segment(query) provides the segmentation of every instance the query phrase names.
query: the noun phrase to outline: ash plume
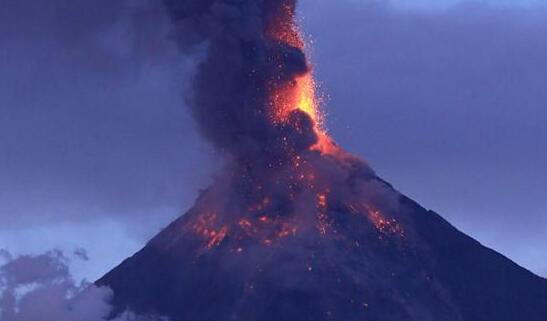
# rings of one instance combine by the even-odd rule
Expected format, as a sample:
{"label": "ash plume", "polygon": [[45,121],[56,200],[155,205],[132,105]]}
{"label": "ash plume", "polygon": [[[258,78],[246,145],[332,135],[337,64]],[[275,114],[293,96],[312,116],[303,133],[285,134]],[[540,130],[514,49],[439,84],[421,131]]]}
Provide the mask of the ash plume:
{"label": "ash plume", "polygon": [[[347,200],[355,195],[373,200],[384,208],[395,207],[398,194],[383,182],[376,180],[376,176],[365,162],[345,152],[334,143],[322,128],[313,74],[305,53],[305,45],[295,20],[296,0],[237,0],[163,0],[173,24],[171,35],[184,54],[205,48],[205,55],[199,63],[188,100],[188,104],[202,134],[220,151],[231,159],[216,181],[197,202],[204,221],[215,221],[216,228],[209,244],[221,243],[225,235],[232,235],[257,219],[277,221],[265,234],[286,234],[297,229],[309,231],[318,225],[328,225],[325,217],[318,217],[316,211],[322,202],[344,207]],[[255,211],[267,213],[260,219]],[[203,230],[211,232],[211,225]]]}
{"label": "ash plume", "polygon": [[206,46],[207,54],[200,64],[194,81],[192,95],[188,98],[191,111],[197,122],[201,133],[221,151],[237,158],[259,160],[279,156],[288,147],[301,151],[318,141],[312,129],[312,121],[306,113],[296,112],[291,116],[292,122],[281,124],[272,122],[270,97],[277,88],[294,85],[295,78],[308,72],[309,68],[302,48],[281,40],[275,35],[284,24],[291,25],[295,12],[295,0],[285,0],[235,1],[229,0],[163,0],[174,23],[173,37],[183,51],[189,51],[202,44]]}

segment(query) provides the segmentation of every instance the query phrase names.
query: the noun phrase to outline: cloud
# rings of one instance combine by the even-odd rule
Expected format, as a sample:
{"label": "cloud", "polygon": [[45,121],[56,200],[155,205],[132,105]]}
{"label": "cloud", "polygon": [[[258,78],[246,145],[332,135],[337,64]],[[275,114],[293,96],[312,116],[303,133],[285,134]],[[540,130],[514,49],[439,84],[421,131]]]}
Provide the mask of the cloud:
{"label": "cloud", "polygon": [[0,177],[0,229],[40,225],[56,219],[78,222],[101,216],[127,217],[152,215],[167,207],[175,217],[184,205],[195,197],[197,189],[207,181],[210,168],[207,158],[208,150],[202,146],[184,106],[181,93],[194,65],[192,60],[181,58],[167,34],[169,24],[160,1],[130,0],[115,1],[99,0],[92,4],[63,0],[21,2],[12,0],[0,0],[0,71]]}
{"label": "cloud", "polygon": [[[108,302],[114,293],[106,287],[97,287],[84,281],[78,283],[73,279],[68,266],[69,260],[61,251],[51,251],[37,256],[25,255],[13,257],[7,251],[1,250],[0,255],[5,261],[0,267],[0,320],[7,321],[39,321],[43,320],[60,321],[105,321],[109,316],[112,308]],[[147,316],[138,316],[128,311],[113,321],[164,321],[164,318]]]}

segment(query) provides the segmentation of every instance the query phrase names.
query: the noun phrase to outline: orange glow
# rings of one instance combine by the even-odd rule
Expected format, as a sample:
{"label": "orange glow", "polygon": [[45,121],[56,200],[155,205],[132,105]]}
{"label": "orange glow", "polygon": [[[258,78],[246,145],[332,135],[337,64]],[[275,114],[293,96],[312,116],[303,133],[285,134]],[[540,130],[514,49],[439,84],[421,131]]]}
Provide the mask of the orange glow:
{"label": "orange glow", "polygon": [[295,17],[294,11],[294,7],[288,4],[285,4],[283,9],[284,11],[284,15],[279,17],[279,19],[276,19],[268,31],[268,36],[272,38],[288,44],[295,47],[300,48],[304,48],[304,43],[302,39],[301,35],[294,21]]}
{"label": "orange glow", "polygon": [[282,223],[281,229],[277,232],[276,237],[279,238],[284,238],[290,235],[296,235],[297,228],[296,227],[286,223],[284,223],[283,225]]}
{"label": "orange glow", "polygon": [[250,220],[243,218],[244,219],[240,219],[238,224],[243,231],[248,235],[250,236],[256,233],[256,229],[250,221]]}
{"label": "orange glow", "polygon": [[395,234],[404,237],[405,235],[405,231],[394,218],[386,218],[382,215],[380,211],[373,209],[369,205],[367,213],[370,220],[373,223],[377,230],[385,234]]}
{"label": "orange glow", "polygon": [[224,226],[217,232],[213,231],[212,233],[211,231],[211,237],[207,245],[208,248],[212,248],[212,247],[220,245],[226,236],[228,231],[228,227]]}
{"label": "orange glow", "polygon": [[211,233],[214,233],[214,224],[217,218],[217,217],[216,213],[208,213],[198,217],[197,221],[194,225],[193,228],[197,234],[199,234],[206,238],[210,237]]}
{"label": "orange glow", "polygon": [[312,149],[310,150],[318,151],[324,154],[334,155],[338,155],[342,152],[340,148],[338,148],[330,137],[324,130],[321,129],[317,130],[316,128],[316,133],[318,136],[318,142],[310,148]]}
{"label": "orange glow", "polygon": [[326,195],[322,194],[320,194],[317,196],[318,202],[318,207],[323,208],[325,208],[327,205]]}
{"label": "orange glow", "polygon": [[327,214],[328,205],[327,202],[327,196],[324,194],[318,194],[317,197],[317,211],[318,209],[317,218],[317,224],[316,226],[321,235],[326,235],[331,226],[331,224],[329,221]]}
{"label": "orange glow", "polygon": [[274,241],[280,239],[296,235],[297,229],[296,225],[276,219],[277,220],[273,220],[266,216],[262,216],[257,219],[262,224],[260,228],[255,230],[255,232],[262,234],[263,239],[262,242],[265,245],[272,245]]}
{"label": "orange glow", "polygon": [[316,88],[312,73],[308,72],[307,74],[301,77],[296,79],[297,99],[296,108],[308,114],[312,119],[315,123],[320,123],[318,111],[318,105],[315,92]]}
{"label": "orange glow", "polygon": [[319,103],[316,94],[316,88],[315,81],[311,70],[305,74],[298,77],[291,83],[276,89],[274,91],[271,97],[274,121],[279,122],[286,122],[289,116],[292,111],[299,110],[307,114],[312,120],[318,132],[324,132],[319,128],[322,122],[322,118],[319,112]]}
{"label": "orange glow", "polygon": [[205,239],[207,244],[207,248],[211,248],[220,245],[228,234],[228,228],[226,225],[221,227],[220,229],[215,228],[217,217],[217,213],[207,213],[200,216],[197,221],[193,226],[194,231]]}
{"label": "orange glow", "polygon": [[[313,73],[310,66],[308,66],[309,71],[295,78],[294,81],[278,88],[273,88],[271,96],[272,117],[274,122],[279,123],[286,122],[292,111],[299,110],[305,113],[311,118],[318,141],[311,149],[323,153],[334,154],[337,149],[332,140],[328,135],[323,126],[323,116],[320,111],[320,100],[316,92],[317,88]],[[271,30],[269,36],[280,41],[300,49],[306,51],[306,46],[301,33],[294,21],[294,14],[291,7],[287,6],[284,11],[286,15],[285,20],[278,23],[275,29]]]}
{"label": "orange glow", "polygon": [[378,210],[369,205],[356,203],[358,204],[349,204],[347,207],[349,211],[353,214],[363,214],[367,217],[377,230],[379,232],[383,234],[388,234],[397,235],[404,238],[406,234],[404,229],[398,222],[395,218],[387,218]]}

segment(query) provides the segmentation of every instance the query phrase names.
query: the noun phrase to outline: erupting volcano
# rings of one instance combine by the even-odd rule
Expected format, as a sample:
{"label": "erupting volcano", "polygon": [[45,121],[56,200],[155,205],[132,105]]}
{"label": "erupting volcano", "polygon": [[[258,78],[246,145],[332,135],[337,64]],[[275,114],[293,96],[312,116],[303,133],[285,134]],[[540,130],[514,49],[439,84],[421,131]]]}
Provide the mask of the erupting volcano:
{"label": "erupting volcano", "polygon": [[295,22],[295,0],[163,0],[173,22],[173,36],[183,52],[205,49],[206,53],[199,65],[188,102],[200,131],[226,158],[226,164],[212,186],[203,192],[192,209],[157,235],[139,252],[99,280],[97,284],[110,286],[115,292],[114,302],[118,313],[128,308],[139,313],[164,315],[175,321],[315,321],[390,320],[547,321],[547,281],[536,276],[459,232],[439,216],[400,194],[390,185],[378,177],[364,161],[346,152],[334,143],[324,128],[312,70],[305,53],[305,44]]}

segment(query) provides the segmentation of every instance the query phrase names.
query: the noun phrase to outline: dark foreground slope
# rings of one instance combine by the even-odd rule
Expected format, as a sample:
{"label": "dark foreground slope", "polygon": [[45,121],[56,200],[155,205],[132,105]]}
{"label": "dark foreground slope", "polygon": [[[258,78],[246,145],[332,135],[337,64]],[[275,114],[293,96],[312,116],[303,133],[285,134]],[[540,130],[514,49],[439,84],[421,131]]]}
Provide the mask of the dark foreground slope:
{"label": "dark foreground slope", "polygon": [[290,227],[277,229],[277,234],[260,234],[258,223],[268,224],[270,219],[260,216],[256,222],[242,219],[235,223],[245,234],[230,233],[208,225],[214,219],[204,215],[200,203],[208,203],[206,194],[199,200],[195,208],[169,226],[153,239],[140,251],[99,280],[97,284],[110,286],[115,292],[114,303],[118,312],[129,308],[137,312],[165,315],[176,321],[285,321],[359,320],[382,321],[457,321],[547,321],[547,280],[538,277],[458,231],[434,212],[428,211],[404,196],[400,196],[397,212],[388,215],[354,205],[332,204],[326,208],[324,226],[297,230]]}

